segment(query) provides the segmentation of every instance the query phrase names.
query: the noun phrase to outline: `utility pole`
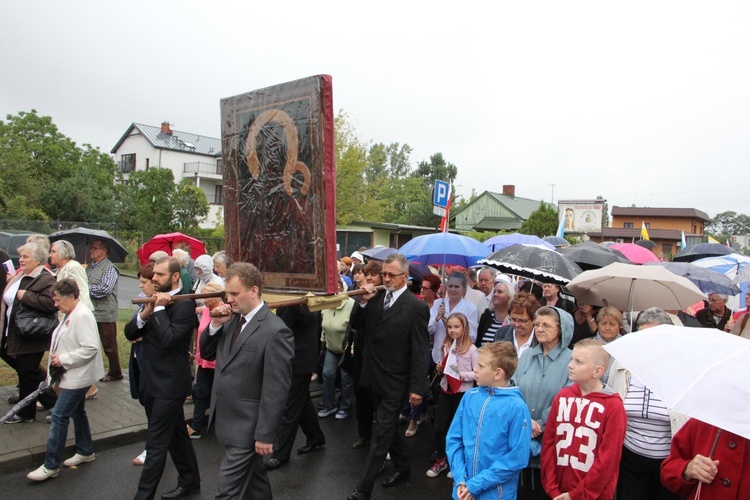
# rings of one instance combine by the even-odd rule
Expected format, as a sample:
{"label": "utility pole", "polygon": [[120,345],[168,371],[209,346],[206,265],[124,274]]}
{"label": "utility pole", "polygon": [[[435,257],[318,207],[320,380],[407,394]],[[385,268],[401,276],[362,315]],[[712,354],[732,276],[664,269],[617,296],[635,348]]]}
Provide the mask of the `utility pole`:
{"label": "utility pole", "polygon": [[556,185],[557,184],[549,184],[551,187],[552,192],[551,195],[551,204],[554,205],[554,189]]}

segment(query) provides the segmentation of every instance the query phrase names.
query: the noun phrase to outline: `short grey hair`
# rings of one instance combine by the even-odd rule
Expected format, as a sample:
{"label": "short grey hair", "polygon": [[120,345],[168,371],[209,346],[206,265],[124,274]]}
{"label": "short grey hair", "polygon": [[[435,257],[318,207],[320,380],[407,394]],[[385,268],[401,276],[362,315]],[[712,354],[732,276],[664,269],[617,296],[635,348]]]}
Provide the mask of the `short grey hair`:
{"label": "short grey hair", "polygon": [[27,237],[26,243],[37,243],[41,245],[49,254],[50,246],[50,242],[48,236],[43,234],[32,234]]}
{"label": "short grey hair", "polygon": [[189,260],[189,255],[186,251],[179,248],[176,248],[172,250],[172,254],[179,262],[181,266],[183,266],[187,264]]}
{"label": "short grey hair", "polygon": [[66,240],[59,240],[52,243],[52,247],[56,249],[58,254],[61,259],[67,261],[74,260],[76,256],[75,254],[75,250],[72,244]]}
{"label": "short grey hair", "polygon": [[384,264],[387,264],[395,262],[399,264],[401,269],[401,272],[405,273],[409,273],[409,263],[407,259],[403,254],[395,253],[390,255],[385,259]]}
{"label": "short grey hair", "polygon": [[716,297],[725,302],[728,300],[728,295],[724,294],[716,293],[710,293],[709,295],[709,299],[712,296]]}
{"label": "short grey hair", "polygon": [[478,275],[480,275],[485,272],[489,272],[491,276],[493,281],[494,281],[497,276],[498,272],[497,269],[488,266],[484,266],[479,270]]}
{"label": "short grey hair", "polygon": [[650,324],[667,325],[672,325],[673,323],[670,317],[662,308],[652,307],[641,312],[638,316],[636,322],[638,329],[644,325]]}
{"label": "short grey hair", "polygon": [[459,281],[463,289],[466,290],[467,288],[467,278],[465,274],[458,272],[453,272],[448,276],[447,281],[448,283],[452,280],[454,280]]}
{"label": "short grey hair", "polygon": [[220,250],[213,254],[212,259],[216,264],[218,262],[226,266],[227,264],[227,260],[226,253],[224,250]]}
{"label": "short grey hair", "polygon": [[41,242],[32,241],[25,244],[17,248],[17,252],[20,254],[24,252],[28,252],[33,259],[41,265],[46,263],[49,256],[48,247],[45,247]]}

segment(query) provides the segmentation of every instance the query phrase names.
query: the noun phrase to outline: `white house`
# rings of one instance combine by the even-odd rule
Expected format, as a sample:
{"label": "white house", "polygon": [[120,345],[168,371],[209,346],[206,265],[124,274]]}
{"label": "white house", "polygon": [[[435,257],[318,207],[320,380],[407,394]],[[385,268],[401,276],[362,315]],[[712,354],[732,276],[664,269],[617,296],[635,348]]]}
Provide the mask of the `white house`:
{"label": "white house", "polygon": [[138,170],[147,170],[151,168],[168,168],[172,170],[176,183],[185,178],[194,179],[196,185],[204,191],[210,204],[208,219],[200,226],[208,228],[214,227],[219,219],[223,220],[223,184],[221,150],[221,139],[172,130],[168,122],[162,122],[161,127],[132,123],[111,151],[126,180],[131,172]]}

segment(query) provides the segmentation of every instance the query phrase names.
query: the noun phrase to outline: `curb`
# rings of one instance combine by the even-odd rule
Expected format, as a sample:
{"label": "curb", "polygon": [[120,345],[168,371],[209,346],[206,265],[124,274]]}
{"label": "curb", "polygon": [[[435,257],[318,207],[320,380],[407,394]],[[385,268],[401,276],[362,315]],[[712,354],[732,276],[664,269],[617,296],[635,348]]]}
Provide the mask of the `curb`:
{"label": "curb", "polygon": [[[138,425],[92,435],[95,452],[105,451],[139,442],[145,442],[147,425]],[[46,453],[46,445],[8,453],[0,456],[0,475],[6,475],[34,469],[43,463]],[[67,439],[63,457],[71,456],[76,452],[75,439]]]}

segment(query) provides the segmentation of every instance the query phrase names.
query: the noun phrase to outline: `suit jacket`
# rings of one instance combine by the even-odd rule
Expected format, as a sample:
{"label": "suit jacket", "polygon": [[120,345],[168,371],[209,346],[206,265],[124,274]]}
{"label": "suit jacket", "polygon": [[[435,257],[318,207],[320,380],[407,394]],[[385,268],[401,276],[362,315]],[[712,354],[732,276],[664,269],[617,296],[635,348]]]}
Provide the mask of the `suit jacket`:
{"label": "suit jacket", "polygon": [[427,327],[430,315],[429,307],[407,290],[393,302],[388,310],[383,310],[385,291],[380,292],[363,307],[358,304],[354,305],[351,322],[352,328],[361,329],[364,342],[364,356],[360,385],[365,387],[369,386],[374,393],[390,399],[403,399],[410,393],[424,395],[430,353]]}
{"label": "suit jacket", "polygon": [[139,391],[150,395],[155,398],[174,399],[184,399],[191,393],[192,379],[190,358],[189,354],[193,331],[196,325],[195,301],[185,299],[172,302],[165,309],[152,314],[142,329],[137,329],[137,316],[133,317],[125,327],[125,335],[128,340],[135,340],[142,337],[141,366],[139,381]]}
{"label": "suit jacket", "polygon": [[60,324],[53,334],[51,342],[50,353],[59,355],[60,363],[66,370],[60,383],[61,389],[78,389],[90,386],[105,375],[101,350],[101,345],[96,320],[92,312],[81,300],[71,313]]}
{"label": "suit jacket", "polygon": [[200,346],[203,359],[216,360],[209,425],[216,420],[216,435],[219,442],[225,445],[251,449],[256,441],[273,444],[282,421],[291,384],[292,360],[294,353],[293,336],[291,331],[280,318],[273,314],[264,304],[242,331],[231,346],[232,333],[241,315],[237,314],[213,335],[209,335],[210,324],[201,335]]}
{"label": "suit jacket", "polygon": [[316,372],[319,362],[319,340],[321,336],[321,312],[309,312],[306,306],[293,306],[278,309],[277,314],[292,331],[294,338],[294,357],[292,361],[292,375],[310,374]]}

